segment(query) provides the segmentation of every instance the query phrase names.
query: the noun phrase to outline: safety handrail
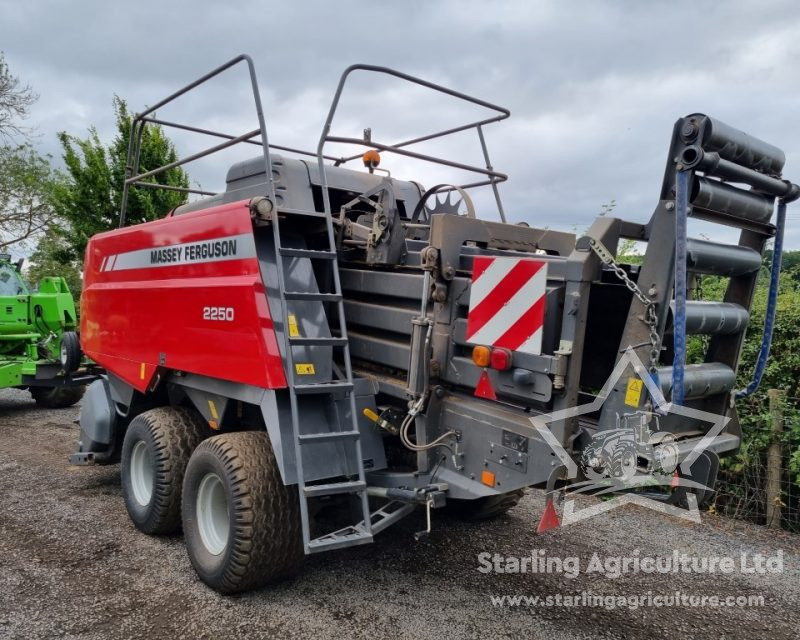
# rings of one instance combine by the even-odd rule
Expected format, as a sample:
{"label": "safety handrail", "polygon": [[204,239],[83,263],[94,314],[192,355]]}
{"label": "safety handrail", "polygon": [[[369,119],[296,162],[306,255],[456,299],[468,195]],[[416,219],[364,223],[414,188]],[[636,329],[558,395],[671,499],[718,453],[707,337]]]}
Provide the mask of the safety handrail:
{"label": "safety handrail", "polygon": [[[487,176],[487,180],[460,186],[463,188],[469,188],[486,185],[492,186],[500,217],[505,223],[505,215],[497,184],[506,180],[508,176],[493,169],[489,157],[482,128],[484,125],[503,120],[510,116],[510,111],[503,107],[440,85],[387,67],[364,64],[355,64],[347,68],[341,76],[329,110],[317,148],[317,157],[325,212],[331,216],[330,197],[325,169],[323,149],[326,143],[330,142],[359,145],[451,167]],[[354,71],[365,71],[389,75],[452,97],[495,111],[496,115],[445,130],[436,132],[391,145],[376,142],[371,140],[331,135],[331,127],[347,80]],[[486,164],[485,168],[465,164],[425,154],[409,151],[405,147],[475,128],[477,132]],[[360,154],[344,157],[338,164],[359,158]]]}
{"label": "safety handrail", "polygon": [[[130,188],[136,186],[204,195],[216,195],[215,193],[199,189],[176,187],[146,180],[171,169],[181,166],[240,143],[254,144],[261,147],[265,166],[265,176],[268,183],[268,194],[275,202],[275,193],[271,167],[270,148],[315,157],[317,153],[278,145],[271,145],[268,140],[264,114],[253,61],[249,55],[240,54],[171,94],[147,109],[135,115],[132,121],[119,221],[119,227],[125,226]],[[153,115],[159,109],[209,81],[240,63],[247,65],[254,103],[258,120],[258,128],[237,136],[215,131],[160,119]],[[153,124],[221,138],[226,141],[149,171],[138,173],[141,146],[144,129],[147,124]],[[337,161],[337,158],[327,157],[326,159]]]}

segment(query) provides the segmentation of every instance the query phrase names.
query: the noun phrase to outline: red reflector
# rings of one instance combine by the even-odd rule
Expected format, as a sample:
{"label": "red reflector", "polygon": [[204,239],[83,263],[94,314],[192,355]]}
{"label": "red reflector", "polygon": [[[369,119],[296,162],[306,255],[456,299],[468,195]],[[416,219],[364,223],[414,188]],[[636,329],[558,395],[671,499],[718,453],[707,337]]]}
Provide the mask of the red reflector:
{"label": "red reflector", "polygon": [[491,367],[497,370],[508,370],[511,366],[512,355],[509,350],[501,348],[493,348],[491,354],[491,359],[490,361]]}
{"label": "red reflector", "polygon": [[475,397],[480,397],[492,400],[496,400],[497,398],[488,375],[487,371],[484,370],[481,375],[477,386],[474,393]]}
{"label": "red reflector", "polygon": [[541,534],[549,530],[556,528],[560,526],[560,522],[552,499],[547,499],[546,506],[541,519],[538,525],[536,533]]}

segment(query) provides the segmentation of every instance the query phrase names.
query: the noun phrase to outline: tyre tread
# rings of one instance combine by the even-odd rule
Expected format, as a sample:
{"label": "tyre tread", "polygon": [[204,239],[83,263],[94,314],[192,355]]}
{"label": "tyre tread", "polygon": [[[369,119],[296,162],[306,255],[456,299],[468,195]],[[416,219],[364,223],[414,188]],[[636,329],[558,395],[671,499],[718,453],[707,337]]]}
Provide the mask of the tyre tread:
{"label": "tyre tread", "polygon": [[30,387],[31,396],[38,406],[45,408],[66,408],[74,405],[83,397],[85,390],[85,386],[79,386],[65,387]]}
{"label": "tyre tread", "polygon": [[144,526],[136,525],[147,534],[160,535],[175,533],[181,529],[181,496],[184,474],[191,454],[207,435],[207,429],[194,412],[184,407],[161,407],[143,412],[135,418],[143,421],[153,440],[158,457],[153,463],[156,469],[153,491],[154,507],[153,512]]}
{"label": "tyre tread", "polygon": [[275,456],[265,431],[246,431],[218,435],[203,442],[199,447],[208,450],[222,462],[233,490],[233,508],[237,514],[230,540],[233,547],[219,580],[210,586],[224,593],[234,593],[258,588],[296,573],[302,563],[303,555],[298,493],[283,484]]}

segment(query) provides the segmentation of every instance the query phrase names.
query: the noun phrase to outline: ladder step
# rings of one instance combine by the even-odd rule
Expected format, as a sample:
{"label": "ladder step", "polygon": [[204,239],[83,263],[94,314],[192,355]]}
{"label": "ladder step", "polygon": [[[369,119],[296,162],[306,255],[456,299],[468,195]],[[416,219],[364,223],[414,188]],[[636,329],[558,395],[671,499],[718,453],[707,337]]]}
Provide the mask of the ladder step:
{"label": "ladder step", "polygon": [[351,481],[347,482],[343,482],[304,486],[303,491],[306,497],[311,497],[333,495],[348,493],[357,493],[366,489],[366,482],[362,481]]}
{"label": "ladder step", "polygon": [[281,255],[289,257],[320,259],[327,259],[331,260],[336,258],[337,256],[336,252],[332,251],[301,249],[282,247],[279,250]]}
{"label": "ladder step", "polygon": [[319,383],[297,384],[293,387],[296,395],[305,395],[331,393],[341,391],[352,391],[354,384],[347,382],[323,382]]}
{"label": "ladder step", "polygon": [[311,337],[290,337],[289,340],[291,346],[337,346],[339,347],[344,346],[348,343],[348,339],[337,337],[321,337],[317,338]]}
{"label": "ladder step", "polygon": [[337,302],[342,300],[342,295],[334,293],[302,292],[287,291],[283,293],[286,300],[305,301],[324,301]]}
{"label": "ladder step", "polygon": [[300,434],[297,440],[301,443],[315,443],[333,441],[341,439],[354,439],[360,436],[360,431],[340,431],[336,432],[331,432],[307,434]]}
{"label": "ladder step", "polygon": [[354,526],[319,538],[310,540],[308,544],[308,549],[310,553],[314,553],[322,551],[326,551],[364,544],[371,542],[373,538],[372,534],[359,527]]}

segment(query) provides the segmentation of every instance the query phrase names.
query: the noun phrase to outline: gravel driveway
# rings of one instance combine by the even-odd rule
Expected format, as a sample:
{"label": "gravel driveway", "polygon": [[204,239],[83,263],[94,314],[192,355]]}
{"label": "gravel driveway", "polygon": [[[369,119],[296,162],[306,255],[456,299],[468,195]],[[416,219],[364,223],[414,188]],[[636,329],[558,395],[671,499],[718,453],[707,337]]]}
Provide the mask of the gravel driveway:
{"label": "gravel driveway", "polygon": [[[301,575],[279,586],[236,597],[223,597],[203,586],[192,571],[180,537],[151,538],[137,532],[127,518],[120,492],[118,467],[72,468],[66,460],[77,439],[77,410],[38,410],[24,391],[0,391],[0,638],[219,638],[238,637],[291,638],[548,638],[797,638],[800,625],[800,537],[704,514],[703,524],[693,524],[630,505],[540,537],[532,533],[544,503],[540,492],[532,492],[506,516],[489,523],[473,524],[437,516],[431,539],[415,544],[411,535],[424,524],[420,513],[381,534],[373,545],[311,557]],[[770,574],[627,574],[616,578],[586,571],[592,557],[634,556],[670,557],[674,550],[693,556],[739,557],[741,553],[774,556],[783,551],[783,572]],[[594,594],[640,596],[668,594],[764,596],[764,606],[736,607],[630,607],[496,606],[490,596],[577,594],[590,591]],[[582,571],[575,578],[563,573],[483,573],[478,570],[480,553],[528,557],[534,549],[546,550],[545,556],[578,557]]]}

